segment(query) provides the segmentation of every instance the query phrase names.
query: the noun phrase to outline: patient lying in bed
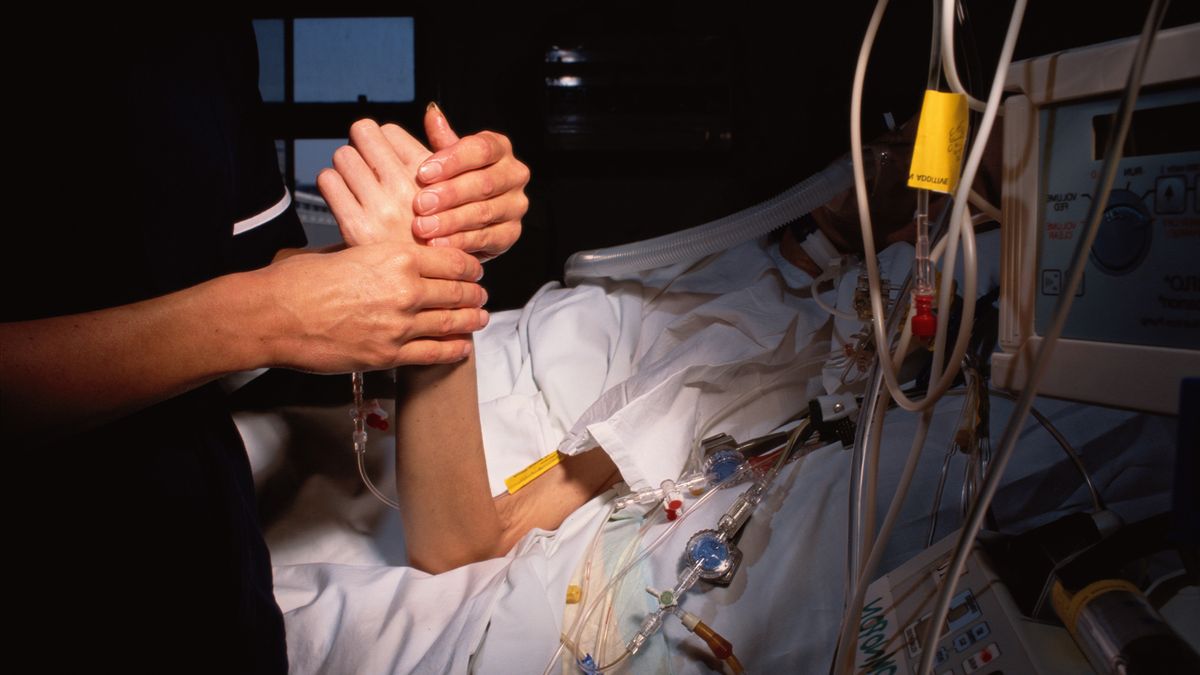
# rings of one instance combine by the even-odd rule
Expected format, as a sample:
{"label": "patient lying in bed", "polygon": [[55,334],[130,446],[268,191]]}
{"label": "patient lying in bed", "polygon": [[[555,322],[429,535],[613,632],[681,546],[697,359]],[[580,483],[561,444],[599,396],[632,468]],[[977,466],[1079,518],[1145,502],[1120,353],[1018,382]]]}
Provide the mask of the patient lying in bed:
{"label": "patient lying in bed", "polygon": [[[822,269],[800,246],[792,228],[776,244],[753,243],[706,261],[693,261],[622,280],[596,280],[572,289],[546,288],[531,300],[525,312],[534,317],[525,326],[515,325],[518,354],[507,354],[487,341],[462,364],[401,369],[397,407],[397,483],[410,563],[432,573],[503,554],[531,529],[554,530],[579,506],[622,480],[637,488],[679,475],[696,424],[707,419],[724,393],[761,387],[781,367],[806,359],[814,362],[781,382],[798,408],[818,392],[817,376],[829,352],[828,316],[811,302],[811,281]],[[913,199],[896,170],[874,176],[873,201],[887,207],[877,212],[879,247],[907,238]],[[813,215],[817,225],[849,252],[859,248],[853,208],[846,199]],[[529,464],[556,448],[566,459],[514,494],[500,491],[496,474],[520,470],[512,461],[519,456]],[[875,144],[881,156],[904,155],[908,142],[900,132]],[[634,450],[629,434],[659,438],[653,458]],[[774,424],[795,412],[757,409],[754,416]],[[906,261],[901,248],[887,256],[897,263],[892,275],[901,278]],[[493,329],[483,337],[493,341],[502,330]]]}
{"label": "patient lying in bed", "polygon": [[[305,564],[276,567],[276,594],[286,616],[291,663],[299,671],[391,672],[432,671],[534,672],[545,665],[563,627],[563,596],[593,531],[602,525],[604,493],[618,481],[644,488],[681,473],[696,436],[723,431],[743,440],[772,430],[813,396],[825,392],[821,372],[837,345],[858,328],[834,321],[812,301],[814,264],[799,254],[787,234],[780,242],[752,241],[709,259],[616,279],[593,280],[573,288],[545,287],[520,311],[499,313],[477,337],[471,357],[458,365],[403,370],[396,414],[396,483],[410,568],[370,564]],[[742,604],[731,638],[740,649],[756,649],[752,669],[806,671],[826,664],[840,610],[843,567],[846,455],[835,447],[811,456],[802,467],[781,478],[782,490],[742,543],[751,553],[739,582],[705,611]],[[511,495],[503,480],[556,448],[566,459]],[[912,256],[902,244],[884,253],[884,275],[902,279]],[[668,552],[648,574],[648,583],[672,577],[677,558]],[[826,301],[845,307],[854,279],[847,279]],[[1123,418],[1083,426],[1096,434],[1128,422]],[[824,225],[846,221],[845,214],[826,212]],[[684,641],[675,624],[666,627],[667,640]],[[743,392],[762,393],[745,406]],[[886,455],[881,481],[889,477]],[[897,436],[909,437],[900,421]],[[702,665],[694,653],[682,657]]]}

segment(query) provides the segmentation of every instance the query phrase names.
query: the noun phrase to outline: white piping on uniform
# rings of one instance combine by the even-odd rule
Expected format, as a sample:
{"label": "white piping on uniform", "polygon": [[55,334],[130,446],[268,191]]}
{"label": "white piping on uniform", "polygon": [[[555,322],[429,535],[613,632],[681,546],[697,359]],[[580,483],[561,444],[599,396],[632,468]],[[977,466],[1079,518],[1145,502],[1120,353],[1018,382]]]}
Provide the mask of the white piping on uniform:
{"label": "white piping on uniform", "polygon": [[292,201],[292,196],[285,185],[285,191],[283,196],[277,203],[265,210],[255,215],[237,222],[233,226],[233,235],[238,235],[244,233],[260,226],[274,219],[283,213],[290,205]]}

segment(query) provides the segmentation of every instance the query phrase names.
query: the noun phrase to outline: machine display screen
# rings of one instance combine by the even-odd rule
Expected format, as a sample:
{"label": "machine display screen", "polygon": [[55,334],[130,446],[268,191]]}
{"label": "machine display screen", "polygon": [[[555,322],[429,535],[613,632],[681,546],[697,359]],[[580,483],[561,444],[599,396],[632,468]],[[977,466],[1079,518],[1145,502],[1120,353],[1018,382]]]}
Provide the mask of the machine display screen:
{"label": "machine display screen", "polygon": [[[1200,126],[1196,122],[1200,117],[1200,102],[1194,102],[1135,110],[1124,146],[1123,157],[1139,157],[1171,154],[1171,153],[1200,151]],[[1116,121],[1115,114],[1096,115],[1092,120],[1094,141],[1092,160],[1103,160],[1107,152],[1107,145],[1111,128]]]}

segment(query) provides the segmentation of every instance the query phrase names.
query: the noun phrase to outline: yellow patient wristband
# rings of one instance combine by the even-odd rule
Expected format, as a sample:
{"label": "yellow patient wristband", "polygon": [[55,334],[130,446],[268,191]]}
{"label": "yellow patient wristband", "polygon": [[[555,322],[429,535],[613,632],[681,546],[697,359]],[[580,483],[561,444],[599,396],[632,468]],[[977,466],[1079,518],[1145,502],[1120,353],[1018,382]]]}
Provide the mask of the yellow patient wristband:
{"label": "yellow patient wristband", "polygon": [[513,494],[553,467],[559,464],[561,460],[561,454],[556,450],[539,459],[520,471],[505,479],[505,484],[509,494]]}

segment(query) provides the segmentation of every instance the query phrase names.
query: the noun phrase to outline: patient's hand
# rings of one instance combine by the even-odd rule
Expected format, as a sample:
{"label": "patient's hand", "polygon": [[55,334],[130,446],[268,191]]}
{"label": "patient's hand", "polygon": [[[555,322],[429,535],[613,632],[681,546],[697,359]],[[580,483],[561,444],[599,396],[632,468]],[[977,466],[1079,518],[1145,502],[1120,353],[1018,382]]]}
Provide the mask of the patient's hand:
{"label": "patient's hand", "polygon": [[407,133],[395,125],[380,126],[372,120],[364,119],[353,124],[350,131],[351,145],[339,147],[333,155],[333,168],[324,170],[317,176],[317,185],[336,218],[345,241],[351,246],[388,242],[413,243],[412,228],[413,214],[411,205],[418,188],[414,178],[418,163],[429,153],[398,153],[389,137]]}

